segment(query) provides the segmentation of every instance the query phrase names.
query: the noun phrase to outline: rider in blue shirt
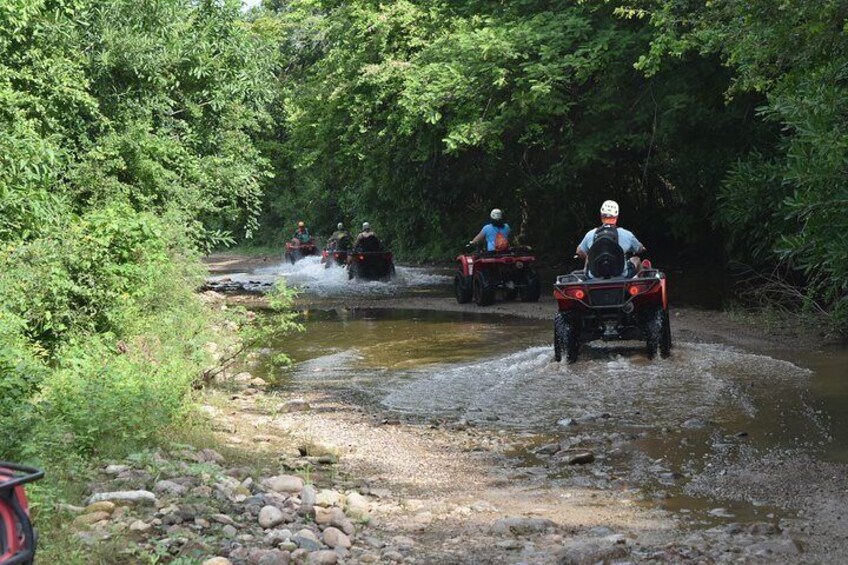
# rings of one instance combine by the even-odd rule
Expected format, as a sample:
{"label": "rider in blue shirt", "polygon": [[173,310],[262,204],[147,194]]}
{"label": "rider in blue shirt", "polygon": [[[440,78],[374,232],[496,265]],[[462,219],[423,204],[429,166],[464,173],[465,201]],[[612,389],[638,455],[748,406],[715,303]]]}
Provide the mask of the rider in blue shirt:
{"label": "rider in blue shirt", "polygon": [[[638,255],[644,252],[645,248],[632,232],[617,226],[619,207],[615,201],[608,200],[604,202],[600,210],[602,223],[604,225],[616,226],[618,243],[625,253],[634,254],[622,266],[621,276],[632,277],[641,270],[641,260]],[[588,261],[589,250],[595,239],[595,234],[598,228],[594,228],[585,234],[575,253],[581,258]],[[589,277],[593,276],[590,270]]]}
{"label": "rider in blue shirt", "polygon": [[470,244],[474,245],[485,239],[487,244],[487,251],[505,251],[509,248],[508,241],[510,234],[510,227],[503,219],[503,214],[501,210],[496,208],[492,210],[490,214],[491,222],[483,227],[480,233],[471,240]]}

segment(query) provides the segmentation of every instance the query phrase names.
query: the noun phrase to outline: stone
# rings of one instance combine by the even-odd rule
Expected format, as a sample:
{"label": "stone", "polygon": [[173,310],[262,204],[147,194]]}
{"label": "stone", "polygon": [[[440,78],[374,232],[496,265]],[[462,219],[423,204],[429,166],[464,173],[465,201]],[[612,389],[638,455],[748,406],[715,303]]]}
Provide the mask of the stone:
{"label": "stone", "polygon": [[213,463],[224,463],[224,457],[219,453],[213,449],[205,448],[200,450],[197,454],[197,458],[202,462]]}
{"label": "stone", "polygon": [[127,471],[131,468],[127,465],[117,464],[112,464],[114,465],[109,465],[105,467],[104,472],[110,475],[118,475],[123,472]]}
{"label": "stone", "polygon": [[249,381],[250,386],[252,386],[256,388],[261,388],[266,387],[267,383],[264,379],[257,377],[258,378],[254,378]]}
{"label": "stone", "polygon": [[403,555],[398,551],[389,549],[390,550],[385,550],[382,554],[383,559],[387,560],[391,562],[402,562],[404,559]]}
{"label": "stone", "polygon": [[321,543],[312,531],[304,528],[296,533],[291,539],[299,548],[309,551],[316,551],[321,549]]}
{"label": "stone", "polygon": [[114,503],[110,501],[101,501],[90,504],[84,508],[83,513],[101,512],[105,512],[109,514],[113,513],[116,507]]}
{"label": "stone", "polygon": [[300,493],[301,505],[298,511],[303,515],[311,515],[316,502],[317,492],[314,486],[310,485],[305,485]]}
{"label": "stone", "polygon": [[265,487],[275,492],[284,493],[300,493],[304,486],[304,482],[300,477],[289,475],[280,475],[265,479],[261,482]]}
{"label": "stone", "polygon": [[277,550],[270,550],[258,560],[257,565],[288,565],[290,560],[290,555],[288,552]]}
{"label": "stone", "polygon": [[187,491],[187,487],[170,480],[160,480],[153,487],[154,492],[161,494],[167,494],[175,496],[181,496]]}
{"label": "stone", "polygon": [[319,506],[315,506],[313,511],[315,522],[320,525],[326,525],[340,527],[348,520],[343,511],[337,507],[331,507],[327,508]]}
{"label": "stone", "polygon": [[307,411],[311,409],[310,404],[306,400],[302,399],[293,399],[282,403],[279,407],[279,412],[286,413]]}
{"label": "stone", "polygon": [[214,557],[203,562],[202,565],[232,565],[232,563],[229,559],[222,557]]}
{"label": "stone", "polygon": [[222,530],[222,534],[227,538],[235,538],[238,533],[237,529],[233,526],[228,524],[223,526]]}
{"label": "stone", "polygon": [[365,518],[370,513],[370,503],[365,497],[357,492],[350,492],[346,498],[346,513],[354,518],[361,519]]}
{"label": "stone", "polygon": [[287,529],[276,529],[269,532],[264,538],[263,543],[273,547],[289,541],[293,535],[291,531]]}
{"label": "stone", "polygon": [[89,497],[86,504],[91,504],[102,501],[111,501],[116,503],[133,504],[156,504],[156,497],[152,492],[144,490],[135,490],[133,491],[119,491],[95,493]]}
{"label": "stone", "polygon": [[340,507],[344,505],[345,497],[340,493],[336,491],[327,489],[324,489],[317,493],[316,498],[315,505],[325,507],[336,506]]}
{"label": "stone", "polygon": [[307,565],[336,565],[339,555],[335,552],[330,550],[320,550],[309,554],[306,561]]}
{"label": "stone", "polygon": [[552,443],[550,444],[546,444],[539,447],[534,450],[535,453],[542,455],[552,455],[556,453],[561,450],[560,444],[556,443]]}
{"label": "stone", "polygon": [[545,532],[549,528],[555,528],[557,524],[550,520],[541,518],[513,517],[507,517],[496,521],[491,528],[493,533],[499,535],[531,535]]}
{"label": "stone", "polygon": [[570,465],[579,465],[592,463],[595,459],[595,455],[590,451],[576,451],[566,455],[565,458],[566,463]]}
{"label": "stone", "polygon": [[76,517],[73,522],[76,525],[84,526],[93,524],[99,522],[103,520],[108,520],[110,516],[110,513],[101,511],[94,512],[83,514]]}
{"label": "stone", "polygon": [[222,514],[214,514],[209,517],[214,521],[226,525],[235,526],[235,522],[228,515]]}
{"label": "stone", "polygon": [[151,525],[141,520],[136,520],[129,525],[129,531],[134,532],[143,533],[148,531],[153,528]]}
{"label": "stone", "polygon": [[282,511],[274,506],[266,505],[260,510],[258,520],[260,525],[264,528],[272,528],[284,521],[285,517]]}
{"label": "stone", "polygon": [[246,384],[250,382],[255,377],[248,372],[241,372],[233,376],[232,380],[237,383]]}
{"label": "stone", "polygon": [[559,551],[556,556],[560,565],[593,565],[597,563],[610,563],[626,559],[630,553],[630,548],[622,544],[612,544],[595,541],[576,543],[576,544],[566,547]]}
{"label": "stone", "polygon": [[348,536],[338,529],[334,527],[327,527],[322,534],[322,539],[325,545],[331,548],[335,549],[339,547],[346,548],[350,548],[352,544]]}

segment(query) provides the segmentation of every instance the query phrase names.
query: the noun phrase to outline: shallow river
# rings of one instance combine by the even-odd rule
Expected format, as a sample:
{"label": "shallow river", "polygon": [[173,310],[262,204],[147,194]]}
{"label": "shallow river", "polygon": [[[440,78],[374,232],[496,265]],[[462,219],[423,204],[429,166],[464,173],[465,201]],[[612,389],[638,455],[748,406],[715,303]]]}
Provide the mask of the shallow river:
{"label": "shallow river", "polygon": [[[844,348],[806,352],[751,352],[724,345],[677,342],[671,359],[648,360],[639,344],[617,345],[602,344],[585,346],[579,362],[573,365],[553,363],[551,322],[479,313],[472,305],[468,312],[381,309],[379,299],[367,308],[321,308],[325,297],[370,297],[435,295],[451,301],[448,277],[422,269],[399,268],[400,279],[392,283],[349,283],[341,269],[326,270],[315,261],[307,260],[296,265],[271,267],[245,277],[251,280],[270,280],[282,276],[319,304],[302,312],[307,331],[269,345],[290,355],[296,363],[281,376],[282,387],[295,390],[316,389],[416,423],[436,420],[465,421],[480,428],[499,430],[525,438],[508,462],[532,476],[573,485],[607,488],[640,487],[649,503],[692,516],[693,523],[709,524],[722,520],[773,519],[783,512],[755,498],[719,500],[699,487],[702,476],[714,477],[745,458],[760,458],[769,453],[811,452],[826,460],[848,463],[848,351]],[[597,460],[590,466],[555,465],[539,446],[562,441],[595,452]]]}

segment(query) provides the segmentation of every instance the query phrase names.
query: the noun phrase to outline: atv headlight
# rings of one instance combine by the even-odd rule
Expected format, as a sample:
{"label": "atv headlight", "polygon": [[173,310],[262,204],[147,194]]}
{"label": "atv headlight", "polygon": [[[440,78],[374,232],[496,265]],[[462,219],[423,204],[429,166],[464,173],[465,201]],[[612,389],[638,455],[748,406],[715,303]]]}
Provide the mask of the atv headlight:
{"label": "atv headlight", "polygon": [[523,262],[519,261],[518,260],[515,264],[516,268],[518,269],[522,269],[524,265]]}

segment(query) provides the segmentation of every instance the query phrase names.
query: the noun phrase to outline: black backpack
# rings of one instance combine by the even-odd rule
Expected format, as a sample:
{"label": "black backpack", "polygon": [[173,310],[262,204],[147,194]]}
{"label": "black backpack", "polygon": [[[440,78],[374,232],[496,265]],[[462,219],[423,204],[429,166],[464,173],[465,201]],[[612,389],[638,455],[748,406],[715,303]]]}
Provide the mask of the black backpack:
{"label": "black backpack", "polygon": [[624,252],[618,242],[617,226],[605,225],[598,228],[595,233],[593,242],[589,250],[588,259],[588,267],[593,276],[600,278],[607,278],[620,276],[622,272],[625,258]]}

